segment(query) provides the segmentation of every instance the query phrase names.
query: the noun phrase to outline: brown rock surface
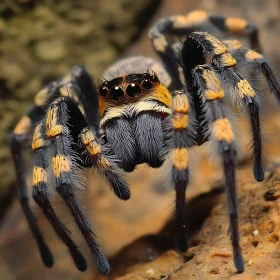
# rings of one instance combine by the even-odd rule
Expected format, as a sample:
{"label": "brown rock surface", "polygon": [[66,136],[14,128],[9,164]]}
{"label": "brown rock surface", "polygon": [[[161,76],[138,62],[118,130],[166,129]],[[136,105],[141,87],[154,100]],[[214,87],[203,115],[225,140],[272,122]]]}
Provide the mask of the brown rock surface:
{"label": "brown rock surface", "polygon": [[237,274],[233,265],[231,247],[229,236],[227,236],[228,224],[227,207],[224,194],[217,194],[214,199],[209,194],[199,197],[197,203],[198,209],[191,209],[191,211],[202,211],[206,201],[210,199],[214,202],[213,209],[199,231],[191,236],[191,247],[185,255],[179,255],[173,251],[168,251],[153,261],[140,265],[136,265],[128,269],[128,271],[123,277],[114,278],[118,280],[139,279],[157,279],[180,280],[197,279],[201,280],[214,279],[246,280],[253,279],[265,279],[274,280],[279,279],[280,275],[279,262],[280,264],[280,214],[279,210],[280,204],[280,161],[270,167],[266,174],[266,180],[262,183],[256,183],[250,174],[251,172],[250,167],[239,168],[238,177],[238,188],[240,205],[239,218],[241,241],[246,267],[245,272],[241,274]]}

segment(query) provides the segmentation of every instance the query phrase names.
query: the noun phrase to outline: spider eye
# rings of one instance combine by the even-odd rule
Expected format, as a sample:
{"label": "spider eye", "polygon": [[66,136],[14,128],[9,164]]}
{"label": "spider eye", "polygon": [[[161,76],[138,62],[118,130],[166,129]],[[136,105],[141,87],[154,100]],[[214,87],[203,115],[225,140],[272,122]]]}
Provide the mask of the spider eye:
{"label": "spider eye", "polygon": [[124,97],[124,91],[119,87],[118,86],[114,87],[112,90],[111,88],[110,94],[112,99],[116,101],[122,100]]}
{"label": "spider eye", "polygon": [[133,84],[129,84],[126,89],[126,93],[131,97],[135,97],[139,95],[141,92],[141,88],[138,84],[132,83]]}
{"label": "spider eye", "polygon": [[99,93],[102,97],[105,97],[107,95],[108,91],[108,89],[104,86],[100,88]]}
{"label": "spider eye", "polygon": [[152,85],[153,84],[149,81],[151,80],[145,79],[142,84],[144,88],[144,89],[149,90],[147,89],[151,89]]}

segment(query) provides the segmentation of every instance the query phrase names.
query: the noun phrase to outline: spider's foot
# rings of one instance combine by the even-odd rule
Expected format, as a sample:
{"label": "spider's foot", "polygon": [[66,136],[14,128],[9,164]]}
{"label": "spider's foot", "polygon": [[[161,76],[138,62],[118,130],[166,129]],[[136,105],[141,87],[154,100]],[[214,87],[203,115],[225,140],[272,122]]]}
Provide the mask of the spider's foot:
{"label": "spider's foot", "polygon": [[104,274],[108,274],[110,271],[110,266],[108,261],[106,257],[100,252],[98,252],[94,257],[96,265],[97,268],[100,273]]}
{"label": "spider's foot", "polygon": [[48,247],[44,242],[39,242],[38,245],[42,262],[43,262],[46,267],[51,268],[53,266],[54,262],[53,257],[51,253],[49,248]]}
{"label": "spider's foot", "polygon": [[255,163],[254,162],[253,169],[254,177],[258,182],[262,182],[264,179],[264,171],[263,166],[259,166]]}
{"label": "spider's foot", "polygon": [[87,268],[87,263],[84,257],[78,249],[74,247],[75,248],[69,248],[70,253],[74,262],[76,266],[79,271],[84,272]]}
{"label": "spider's foot", "polygon": [[238,273],[242,273],[244,270],[244,261],[241,250],[240,248],[234,248],[233,256],[234,264],[236,268]]}

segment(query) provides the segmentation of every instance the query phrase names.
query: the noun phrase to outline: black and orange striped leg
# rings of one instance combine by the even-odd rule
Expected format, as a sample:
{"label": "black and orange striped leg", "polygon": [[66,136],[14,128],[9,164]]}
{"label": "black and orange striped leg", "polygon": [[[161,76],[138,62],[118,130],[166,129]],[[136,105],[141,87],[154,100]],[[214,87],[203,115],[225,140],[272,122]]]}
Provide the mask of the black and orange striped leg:
{"label": "black and orange striped leg", "polygon": [[248,67],[249,70],[254,69],[254,71],[258,70],[262,71],[261,72],[265,77],[269,86],[271,91],[274,95],[279,104],[280,104],[280,86],[279,82],[275,76],[269,64],[263,56],[259,53],[255,51],[242,48],[243,49],[238,49],[233,52],[233,55],[236,60],[238,64],[238,65]]}
{"label": "black and orange striped leg", "polygon": [[46,267],[53,267],[53,258],[51,253],[37,224],[36,219],[32,212],[30,208],[25,177],[26,172],[25,169],[25,165],[23,156],[22,151],[25,146],[26,142],[30,139],[32,128],[37,121],[39,119],[43,112],[41,108],[34,106],[27,115],[23,117],[16,126],[12,134],[10,139],[10,143],[11,151],[16,173],[17,179],[17,193],[20,204],[27,221],[38,246],[41,258]]}
{"label": "black and orange striped leg", "polygon": [[208,53],[212,58],[212,65],[215,72],[219,74],[223,82],[224,86],[230,89],[232,96],[232,98],[238,102],[242,101],[242,103],[247,107],[250,120],[250,124],[252,132],[253,144],[253,160],[254,158],[253,171],[256,181],[263,181],[264,177],[264,172],[262,154],[262,138],[259,111],[259,97],[255,92],[247,80],[243,78],[241,73],[236,66],[236,61],[228,51],[225,45],[209,34],[204,32],[194,32],[188,36],[188,37],[184,43],[183,49],[191,48],[194,55],[199,55],[199,51],[198,46]]}
{"label": "black and orange striped leg", "polygon": [[260,52],[260,44],[258,34],[258,30],[256,26],[241,18],[229,17],[210,15],[205,11],[200,10],[194,11],[186,15],[178,15],[167,17],[156,22],[149,32],[149,37],[155,50],[162,60],[168,72],[171,76],[173,81],[171,87],[173,90],[182,88],[180,81],[180,76],[178,68],[179,64],[178,62],[181,60],[179,47],[176,44],[172,45],[168,40],[168,35],[187,36],[194,31],[205,31],[210,32],[215,29],[220,31],[222,33],[226,32],[243,36],[248,37],[251,48],[259,52]]}
{"label": "black and orange striped leg", "polygon": [[176,195],[175,198],[175,211],[176,233],[176,240],[178,249],[182,252],[186,251],[188,247],[187,230],[187,214],[186,189],[189,181],[188,166],[188,149],[191,145],[190,131],[189,126],[189,102],[186,93],[183,91],[174,91],[172,99],[172,132],[171,137],[172,159],[172,179],[174,183]]}
{"label": "black and orange striped leg", "polygon": [[47,156],[48,150],[49,141],[43,137],[45,131],[44,126],[44,121],[43,123],[38,124],[35,131],[32,144],[32,148],[36,153],[35,161],[35,165],[33,171],[33,197],[35,201],[42,210],[46,217],[52,225],[55,231],[59,237],[68,248],[70,253],[77,268],[81,271],[85,271],[87,267],[87,263],[83,256],[78,249],[78,247],[73,241],[70,237],[70,231],[61,223],[59,219],[55,213],[51,204],[48,197],[50,192],[49,188],[49,184],[47,160],[46,154]]}
{"label": "black and orange striped leg", "polygon": [[157,53],[163,62],[167,71],[172,78],[172,82],[170,86],[173,90],[180,89],[183,87],[180,81],[179,74],[179,65],[175,51],[172,47],[171,43],[166,38],[165,34],[172,30],[173,22],[172,18],[166,18],[161,20],[160,20],[150,29],[149,33],[149,37],[152,43],[154,49]]}
{"label": "black and orange striped leg", "polygon": [[207,132],[210,136],[210,140],[217,144],[217,149],[218,153],[221,157],[225,178],[225,186],[228,208],[228,212],[230,219],[230,226],[231,240],[233,248],[233,257],[235,266],[238,272],[244,272],[244,262],[239,242],[238,211],[238,207],[235,172],[236,166],[236,150],[235,137],[230,123],[226,116],[223,107],[222,100],[224,96],[224,92],[220,83],[219,79],[211,67],[207,65],[196,66],[194,70],[194,77],[196,82],[200,87],[200,93],[205,102],[205,113],[207,117]]}
{"label": "black and orange striped leg", "polygon": [[233,17],[229,17],[210,15],[209,18],[210,23],[212,24],[222,32],[226,31],[232,34],[234,34],[248,37],[250,45],[251,48],[256,51],[261,52],[261,48],[259,38],[259,34],[258,29],[256,25],[248,22],[245,19]]}
{"label": "black and orange striped leg", "polygon": [[75,94],[78,96],[81,103],[85,111],[86,119],[89,124],[94,127],[95,131],[99,131],[100,116],[99,111],[99,107],[98,94],[96,89],[94,85],[94,82],[91,76],[85,66],[78,65],[71,68],[71,83],[75,85],[76,84],[78,88],[78,92]]}
{"label": "black and orange striped leg", "polygon": [[[75,134],[87,126],[87,124],[82,114],[75,103],[69,98],[59,98],[51,104],[47,112],[46,121],[46,135],[50,140],[50,149],[52,172],[54,179],[54,185],[57,191],[64,200],[74,218],[76,223],[89,247],[91,251],[97,267],[100,273],[104,274],[108,273],[110,269],[108,261],[100,249],[100,247],[96,241],[96,236],[92,231],[89,223],[85,217],[81,206],[78,202],[74,190],[76,188],[81,188],[81,182],[80,167],[79,163],[81,160],[75,150],[78,145],[72,140],[77,138]],[[71,122],[69,116],[71,114]]]}
{"label": "black and orange striped leg", "polygon": [[109,147],[97,138],[96,133],[93,127],[85,127],[81,132],[79,136],[80,142],[83,147],[84,147],[86,160],[87,165],[94,167],[105,179],[108,183],[110,187],[114,192],[116,196],[123,200],[128,200],[130,197],[130,191],[128,186],[126,182],[123,178],[123,175],[121,171],[118,166],[118,161],[115,155],[111,153]]}
{"label": "black and orange striped leg", "polygon": [[197,123],[196,134],[196,138],[195,140],[197,145],[200,145],[206,142],[208,137],[205,133],[205,124],[204,126],[205,121],[204,106],[203,99],[199,93],[200,87],[195,81],[193,75],[193,69],[198,65],[202,65],[206,62],[203,47],[187,39],[184,43],[182,51],[182,57],[183,71],[187,89],[188,93],[190,93]]}

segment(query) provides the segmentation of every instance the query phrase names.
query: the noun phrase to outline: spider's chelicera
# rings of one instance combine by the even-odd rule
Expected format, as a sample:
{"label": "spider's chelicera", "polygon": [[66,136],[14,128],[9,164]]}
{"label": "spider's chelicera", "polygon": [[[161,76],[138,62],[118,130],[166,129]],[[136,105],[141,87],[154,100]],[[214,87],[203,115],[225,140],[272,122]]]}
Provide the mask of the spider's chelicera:
{"label": "spider's chelicera", "polygon": [[[56,215],[49,198],[50,188],[54,188],[65,201],[91,251],[97,267],[101,273],[109,273],[109,265],[99,246],[75,194],[75,189],[81,187],[81,169],[88,167],[95,168],[107,181],[112,190],[120,199],[127,200],[130,196],[129,187],[123,177],[123,173],[133,171],[137,165],[145,163],[154,168],[160,167],[168,155],[172,156],[172,178],[175,190],[175,212],[177,248],[183,252],[187,250],[186,203],[185,194],[188,183],[188,150],[193,146],[210,141],[215,144],[223,166],[227,199],[234,264],[238,272],[244,271],[244,263],[239,242],[238,219],[235,170],[236,164],[236,138],[224,107],[225,96],[229,95],[247,111],[252,132],[253,172],[257,181],[262,181],[264,177],[261,127],[259,115],[260,95],[243,76],[242,72],[245,66],[251,78],[259,71],[264,75],[278,102],[280,101],[280,87],[267,62],[260,53],[257,28],[242,19],[208,15],[201,10],[185,16],[173,16],[158,21],[151,29],[149,33],[154,48],[162,60],[164,66],[152,59],[143,57],[133,57],[122,60],[113,65],[104,73],[105,81],[96,89],[90,75],[83,66],[74,66],[69,76],[50,84],[35,96],[35,104],[28,114],[22,118],[15,128],[11,138],[11,147],[18,180],[20,202],[34,236],[37,242],[43,262],[48,267],[53,266],[53,258],[33,215],[29,206],[24,175],[25,173],[22,152],[23,146],[33,132],[32,148],[35,153],[35,165],[33,171],[33,198],[42,210],[61,240],[67,247],[78,269],[83,272],[87,267],[86,261],[71,237],[69,231]],[[251,49],[245,49],[238,40],[220,41],[205,31],[214,29],[248,36]],[[177,44],[172,44],[166,39],[168,34],[186,36],[179,49]],[[129,69],[139,69],[139,65],[146,66],[146,72],[127,71]]]}

